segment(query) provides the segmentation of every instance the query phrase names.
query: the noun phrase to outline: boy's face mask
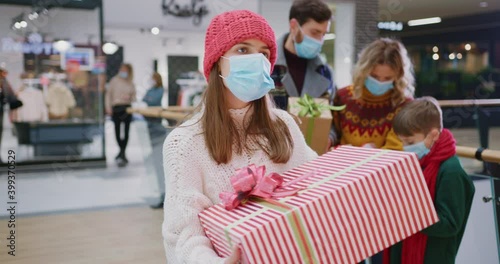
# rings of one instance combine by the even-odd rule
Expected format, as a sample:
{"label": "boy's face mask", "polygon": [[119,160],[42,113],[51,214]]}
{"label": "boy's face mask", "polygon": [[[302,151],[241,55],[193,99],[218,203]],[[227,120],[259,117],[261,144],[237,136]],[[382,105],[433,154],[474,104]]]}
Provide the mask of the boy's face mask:
{"label": "boy's face mask", "polygon": [[404,144],[417,141],[417,143],[409,144],[403,146],[403,150],[407,152],[414,152],[418,156],[419,160],[426,156],[431,151],[432,147],[439,137],[440,133],[438,129],[433,129],[426,135],[421,133],[417,133],[412,136],[408,137],[404,137],[400,136],[400,137]]}
{"label": "boy's face mask", "polygon": [[429,150],[425,145],[424,141],[422,141],[420,142],[415,144],[409,145],[403,147],[404,151],[409,152],[414,152],[418,156],[419,160],[421,159],[430,152],[430,148]]}

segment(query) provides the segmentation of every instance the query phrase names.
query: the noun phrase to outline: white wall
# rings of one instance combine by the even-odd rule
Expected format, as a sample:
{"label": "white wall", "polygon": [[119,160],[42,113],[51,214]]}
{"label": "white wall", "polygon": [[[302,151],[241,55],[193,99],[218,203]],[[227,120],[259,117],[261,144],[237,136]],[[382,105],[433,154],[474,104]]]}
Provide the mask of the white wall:
{"label": "white wall", "polygon": [[[147,83],[151,76],[153,69],[153,61],[158,59],[158,72],[162,75],[165,87],[168,83],[168,79],[167,56],[172,55],[198,56],[200,69],[201,71],[203,63],[204,41],[204,34],[195,32],[188,33],[178,32],[165,32],[157,36],[151,34],[145,33],[144,34],[137,30],[115,29],[107,29],[105,34],[110,36],[115,41],[124,46],[124,61],[132,64],[134,68],[134,81],[136,85],[138,98],[142,98],[148,88]],[[179,39],[183,39],[181,45],[176,44]]]}
{"label": "white wall", "polygon": [[354,45],[355,27],[355,3],[341,2],[343,3],[336,3],[335,26],[335,35],[336,33],[334,56],[334,69],[335,67],[334,77],[337,87],[341,88],[351,84],[352,82],[352,74],[353,64],[355,60],[355,49]]}
{"label": "white wall", "polygon": [[[202,18],[199,26],[193,26],[193,17],[182,18],[178,18],[171,15],[163,15],[162,6],[162,0],[146,0],[140,1],[140,5],[138,5],[139,0],[104,0],[105,23],[106,27],[113,28],[127,28],[131,29],[144,27],[163,26],[165,30],[184,31],[193,31],[204,32],[208,26],[210,21],[214,16],[227,10],[244,9],[251,10],[258,13],[260,0],[212,0],[204,1],[196,5],[197,11],[201,6],[205,5],[209,13]],[[182,7],[191,6],[192,0],[175,0],[175,3]]]}
{"label": "white wall", "polygon": [[[105,38],[110,41],[114,41],[124,47],[124,61],[133,64],[135,75],[134,81],[136,85],[138,98],[142,97],[148,88],[147,83],[151,76],[154,59],[158,60],[158,71],[163,77],[164,85],[168,85],[168,77],[167,56],[173,55],[199,56],[199,70],[202,71],[203,65],[204,42],[205,32],[211,19],[217,14],[228,10],[245,9],[258,12],[261,0],[216,0],[206,1],[210,14],[202,18],[202,23],[198,26],[193,25],[192,18],[177,18],[170,15],[163,16],[160,0],[150,1],[143,1],[139,7],[136,0],[105,0],[104,4],[105,22]],[[160,35],[155,36],[147,32],[141,34],[140,29],[147,29],[154,26],[162,28]],[[190,4],[192,0],[175,0],[179,5]],[[180,39],[181,45],[177,44]]]}
{"label": "white wall", "polygon": [[260,14],[265,17],[268,22],[275,32],[277,38],[279,38],[289,31],[289,12],[291,5],[293,1],[289,0],[274,0],[270,1],[266,0],[261,2],[260,9]]}

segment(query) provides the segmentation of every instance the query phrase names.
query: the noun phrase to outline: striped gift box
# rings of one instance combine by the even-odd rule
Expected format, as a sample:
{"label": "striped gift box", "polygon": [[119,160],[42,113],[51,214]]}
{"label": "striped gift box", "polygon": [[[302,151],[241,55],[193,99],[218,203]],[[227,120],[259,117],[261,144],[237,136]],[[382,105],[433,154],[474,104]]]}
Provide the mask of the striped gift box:
{"label": "striped gift box", "polygon": [[274,201],[253,200],[228,212],[222,205],[216,205],[200,213],[200,221],[219,256],[229,256],[233,246],[239,244],[245,261],[252,263],[357,263],[437,222],[438,218],[435,210],[416,156],[410,153],[343,146],[314,160],[283,174],[287,181],[316,169],[316,175],[296,184],[304,189],[299,194]]}

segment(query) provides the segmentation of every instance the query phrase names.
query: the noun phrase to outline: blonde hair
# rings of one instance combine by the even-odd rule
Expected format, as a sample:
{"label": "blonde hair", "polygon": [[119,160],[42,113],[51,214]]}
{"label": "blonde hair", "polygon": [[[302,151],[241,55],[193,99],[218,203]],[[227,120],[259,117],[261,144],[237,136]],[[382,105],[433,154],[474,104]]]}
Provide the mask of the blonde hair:
{"label": "blonde hair", "polygon": [[393,129],[396,134],[404,136],[412,136],[416,133],[422,133],[426,135],[434,128],[439,129],[440,132],[443,128],[442,119],[442,111],[437,100],[432,97],[425,96],[408,103],[404,106],[401,109],[395,117],[393,121]]}
{"label": "blonde hair", "polygon": [[373,42],[363,49],[360,54],[353,73],[353,95],[354,99],[361,99],[362,90],[365,85],[365,81],[375,66],[383,64],[390,66],[396,73],[396,79],[394,82],[394,91],[391,100],[393,106],[396,106],[404,102],[406,97],[413,97],[414,91],[414,84],[413,67],[407,53],[406,49],[399,41],[387,38],[382,38]]}
{"label": "blonde hair", "polygon": [[251,102],[251,107],[253,107],[253,113],[250,117],[249,121],[244,133],[240,134],[237,130],[236,126],[229,112],[224,83],[219,76],[219,67],[216,63],[210,73],[208,81],[208,87],[204,93],[203,100],[199,107],[204,109],[201,119],[206,146],[212,158],[219,164],[224,164],[231,161],[234,148],[236,154],[242,154],[244,149],[252,151],[246,143],[248,136],[254,136],[257,138],[256,142],[259,146],[274,163],[285,163],[290,159],[293,148],[293,141],[288,127],[283,120],[271,114],[271,109],[274,107],[267,95],[260,99]]}

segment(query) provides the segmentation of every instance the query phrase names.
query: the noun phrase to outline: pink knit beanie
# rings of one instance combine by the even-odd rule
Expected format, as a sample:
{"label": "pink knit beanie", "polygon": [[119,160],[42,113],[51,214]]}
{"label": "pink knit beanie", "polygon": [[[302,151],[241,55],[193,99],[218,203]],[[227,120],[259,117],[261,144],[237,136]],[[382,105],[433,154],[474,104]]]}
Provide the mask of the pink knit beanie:
{"label": "pink knit beanie", "polygon": [[262,41],[267,44],[270,49],[270,55],[269,59],[271,63],[271,72],[276,60],[276,42],[274,32],[265,19],[261,16],[253,12],[246,10],[236,10],[222,13],[213,18],[207,30],[205,40],[204,73],[207,80],[214,64],[218,61],[221,56],[229,50],[232,46],[245,40],[254,38]]}

